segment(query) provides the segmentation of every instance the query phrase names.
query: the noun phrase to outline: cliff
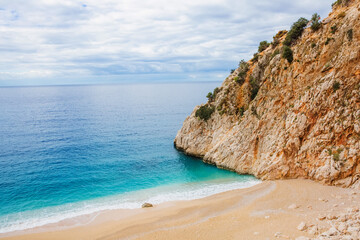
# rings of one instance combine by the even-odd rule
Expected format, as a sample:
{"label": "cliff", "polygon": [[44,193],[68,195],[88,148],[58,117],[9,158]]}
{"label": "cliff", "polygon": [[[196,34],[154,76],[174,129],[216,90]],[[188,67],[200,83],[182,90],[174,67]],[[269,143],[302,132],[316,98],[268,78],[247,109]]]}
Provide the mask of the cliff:
{"label": "cliff", "polygon": [[274,41],[248,62],[242,62],[239,68],[226,78],[221,87],[209,96],[209,101],[203,106],[209,116],[200,118],[199,105],[186,119],[174,142],[176,148],[190,155],[201,157],[205,162],[243,174],[251,174],[261,179],[307,178],[333,185],[360,187],[360,49],[360,1],[356,0],[340,1],[333,5],[333,11],[315,28],[310,27],[311,20],[297,38],[286,37],[292,32],[281,31],[274,37]]}

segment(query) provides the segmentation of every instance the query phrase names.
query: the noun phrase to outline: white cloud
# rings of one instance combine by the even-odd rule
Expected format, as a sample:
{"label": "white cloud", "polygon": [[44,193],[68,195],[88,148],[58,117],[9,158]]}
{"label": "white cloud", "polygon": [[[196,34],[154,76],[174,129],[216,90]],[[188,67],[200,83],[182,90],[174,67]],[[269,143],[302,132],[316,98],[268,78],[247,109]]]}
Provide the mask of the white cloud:
{"label": "white cloud", "polygon": [[243,58],[249,58],[256,49],[258,42],[265,39],[270,40],[277,31],[288,27],[301,16],[310,17],[312,13],[319,12],[324,18],[330,10],[331,0],[320,0],[316,1],[304,0],[291,1],[279,0],[270,1],[260,0],[256,1],[246,0],[231,1],[227,0],[184,0],[180,1],[150,0],[145,1],[133,0],[82,0],[18,0],[8,1],[0,0],[0,50],[2,58],[0,60],[0,83],[10,84],[17,79],[28,79],[33,82],[36,78],[47,77],[51,83],[52,76],[57,79],[66,78],[101,76],[135,73],[143,74],[152,73],[166,74],[187,73],[192,76],[213,71],[225,73]]}

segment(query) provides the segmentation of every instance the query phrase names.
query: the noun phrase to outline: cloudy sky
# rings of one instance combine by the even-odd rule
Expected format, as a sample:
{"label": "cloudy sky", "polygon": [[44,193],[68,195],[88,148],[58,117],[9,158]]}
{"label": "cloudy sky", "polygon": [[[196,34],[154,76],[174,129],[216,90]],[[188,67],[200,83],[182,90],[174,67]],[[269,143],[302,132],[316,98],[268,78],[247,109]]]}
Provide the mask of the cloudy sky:
{"label": "cloudy sky", "polygon": [[0,0],[0,85],[77,84],[141,81],[174,81],[178,80],[191,81],[219,81],[224,79],[231,68],[235,68],[239,60],[250,58],[257,49],[259,41],[264,40],[270,41],[277,31],[287,28],[300,17],[310,18],[314,12],[318,12],[322,17],[326,17],[330,11],[333,0],[200,0],[85,0]]}

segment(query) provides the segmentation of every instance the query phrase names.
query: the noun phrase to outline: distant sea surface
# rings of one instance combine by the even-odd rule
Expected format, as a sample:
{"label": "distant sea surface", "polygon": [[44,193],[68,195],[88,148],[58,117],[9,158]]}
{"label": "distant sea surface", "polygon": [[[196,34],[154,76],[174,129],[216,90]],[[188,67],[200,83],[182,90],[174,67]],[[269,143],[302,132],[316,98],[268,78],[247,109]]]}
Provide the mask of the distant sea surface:
{"label": "distant sea surface", "polygon": [[184,120],[196,106],[206,101],[205,95],[221,83],[170,83],[168,84],[149,84],[86,86],[22,87],[0,88],[0,233],[31,228],[98,211],[110,209],[139,208],[143,202],[159,203],[167,201],[194,199],[233,189],[248,187],[259,182],[251,176],[242,176],[204,164],[201,160],[188,157],[174,149],[173,141]]}

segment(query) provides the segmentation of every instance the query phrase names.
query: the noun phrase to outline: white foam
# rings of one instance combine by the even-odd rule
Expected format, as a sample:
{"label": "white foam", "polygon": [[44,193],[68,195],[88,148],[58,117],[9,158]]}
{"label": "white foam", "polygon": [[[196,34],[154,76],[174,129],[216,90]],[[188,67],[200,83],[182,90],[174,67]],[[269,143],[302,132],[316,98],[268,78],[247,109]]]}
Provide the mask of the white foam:
{"label": "white foam", "polygon": [[253,178],[242,179],[236,178],[224,179],[201,182],[182,184],[175,184],[149,189],[132,192],[114,196],[101,198],[53,207],[48,207],[36,210],[6,215],[0,217],[0,233],[6,233],[38,227],[53,223],[59,222],[63,220],[106,210],[125,209],[131,209],[140,208],[144,202],[149,202],[155,204],[171,201],[186,200],[190,200],[202,198],[225,191],[250,187],[261,182]]}

